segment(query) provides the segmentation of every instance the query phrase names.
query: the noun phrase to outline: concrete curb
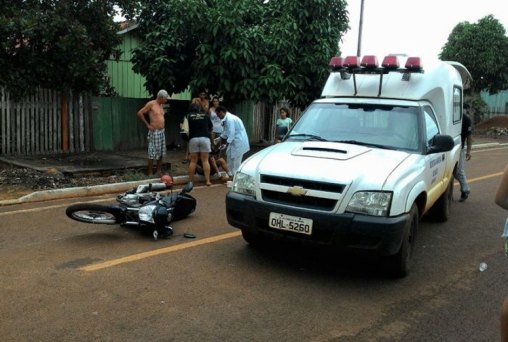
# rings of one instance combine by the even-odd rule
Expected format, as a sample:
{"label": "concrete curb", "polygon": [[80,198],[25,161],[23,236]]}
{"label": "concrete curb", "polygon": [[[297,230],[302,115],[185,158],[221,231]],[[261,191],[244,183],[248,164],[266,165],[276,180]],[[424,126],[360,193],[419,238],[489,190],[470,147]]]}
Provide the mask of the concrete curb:
{"label": "concrete curb", "polygon": [[[3,206],[19,204],[31,202],[36,202],[60,199],[82,197],[95,196],[115,193],[119,194],[126,191],[134,188],[142,184],[161,182],[159,178],[155,178],[153,179],[148,179],[140,181],[136,181],[101,185],[90,186],[48,190],[38,191],[32,193],[21,197],[17,199],[5,200],[0,201],[0,206]],[[186,184],[188,181],[188,176],[179,176],[173,178],[176,185]],[[200,177],[195,177],[195,180],[201,181]]]}
{"label": "concrete curb", "polygon": [[480,144],[474,145],[473,144],[472,149],[483,149],[488,148],[499,147],[508,146],[508,143],[483,143],[485,144]]}

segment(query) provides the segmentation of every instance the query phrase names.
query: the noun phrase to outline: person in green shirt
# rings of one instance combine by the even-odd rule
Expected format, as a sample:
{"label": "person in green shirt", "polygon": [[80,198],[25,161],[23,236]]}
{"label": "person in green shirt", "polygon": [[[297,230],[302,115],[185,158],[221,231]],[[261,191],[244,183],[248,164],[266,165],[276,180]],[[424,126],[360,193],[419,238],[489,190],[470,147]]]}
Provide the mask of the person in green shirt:
{"label": "person in green shirt", "polygon": [[281,117],[277,119],[276,124],[276,138],[275,136],[276,143],[281,142],[283,138],[289,130],[293,122],[291,118],[288,116],[290,116],[290,112],[288,108],[284,107],[282,107],[279,112],[280,116]]}

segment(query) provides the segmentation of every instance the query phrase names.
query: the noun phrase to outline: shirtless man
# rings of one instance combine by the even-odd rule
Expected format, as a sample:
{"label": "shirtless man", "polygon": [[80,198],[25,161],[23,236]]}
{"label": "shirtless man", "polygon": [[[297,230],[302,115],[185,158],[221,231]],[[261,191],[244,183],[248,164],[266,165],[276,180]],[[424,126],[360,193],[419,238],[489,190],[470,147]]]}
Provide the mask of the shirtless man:
{"label": "shirtless man", "polygon": [[[160,90],[157,95],[157,98],[146,103],[147,104],[136,113],[139,119],[144,122],[148,129],[148,170],[147,174],[151,176],[153,172],[153,160],[157,160],[156,173],[161,175],[162,160],[166,153],[165,132],[165,125],[164,110],[162,105],[168,101],[169,96],[166,90]],[[148,122],[145,116],[148,112],[149,120]]]}

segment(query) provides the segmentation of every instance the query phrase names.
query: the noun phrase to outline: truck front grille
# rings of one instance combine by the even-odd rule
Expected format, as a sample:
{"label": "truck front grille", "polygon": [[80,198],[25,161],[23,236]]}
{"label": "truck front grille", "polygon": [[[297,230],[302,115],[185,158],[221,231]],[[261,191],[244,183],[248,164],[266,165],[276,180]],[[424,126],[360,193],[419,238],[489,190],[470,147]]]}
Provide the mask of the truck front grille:
{"label": "truck front grille", "polygon": [[336,184],[323,182],[319,182],[308,180],[283,177],[265,175],[261,175],[260,183],[266,183],[276,185],[281,185],[290,187],[293,186],[300,186],[306,189],[311,190],[316,190],[329,192],[342,193],[345,186],[341,184]]}
{"label": "truck front grille", "polygon": [[264,201],[275,203],[300,207],[305,208],[330,211],[333,210],[337,202],[336,200],[316,197],[306,196],[301,196],[299,197],[291,195],[291,194],[267,190],[262,190],[262,196]]}
{"label": "truck front grille", "polygon": [[264,201],[280,204],[318,210],[330,211],[334,209],[337,204],[337,201],[346,186],[340,184],[336,184],[309,180],[265,175],[261,175],[260,179],[262,184],[287,187],[288,188],[298,186],[306,190],[313,190],[337,194],[336,198],[324,198],[316,196],[295,196],[285,191],[283,192],[270,189],[263,188],[261,192]]}

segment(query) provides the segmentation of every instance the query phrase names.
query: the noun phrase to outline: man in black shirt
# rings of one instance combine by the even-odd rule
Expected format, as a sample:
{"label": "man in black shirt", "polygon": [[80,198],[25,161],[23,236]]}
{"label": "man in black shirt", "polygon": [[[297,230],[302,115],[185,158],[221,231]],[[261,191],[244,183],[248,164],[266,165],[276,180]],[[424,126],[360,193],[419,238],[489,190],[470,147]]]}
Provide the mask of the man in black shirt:
{"label": "man in black shirt", "polygon": [[472,122],[471,118],[464,112],[462,121],[461,140],[461,152],[459,161],[454,177],[458,180],[460,184],[461,192],[460,202],[465,201],[468,197],[470,193],[470,187],[467,182],[465,171],[465,161],[470,160],[471,156],[472,140],[472,133],[473,129]]}

